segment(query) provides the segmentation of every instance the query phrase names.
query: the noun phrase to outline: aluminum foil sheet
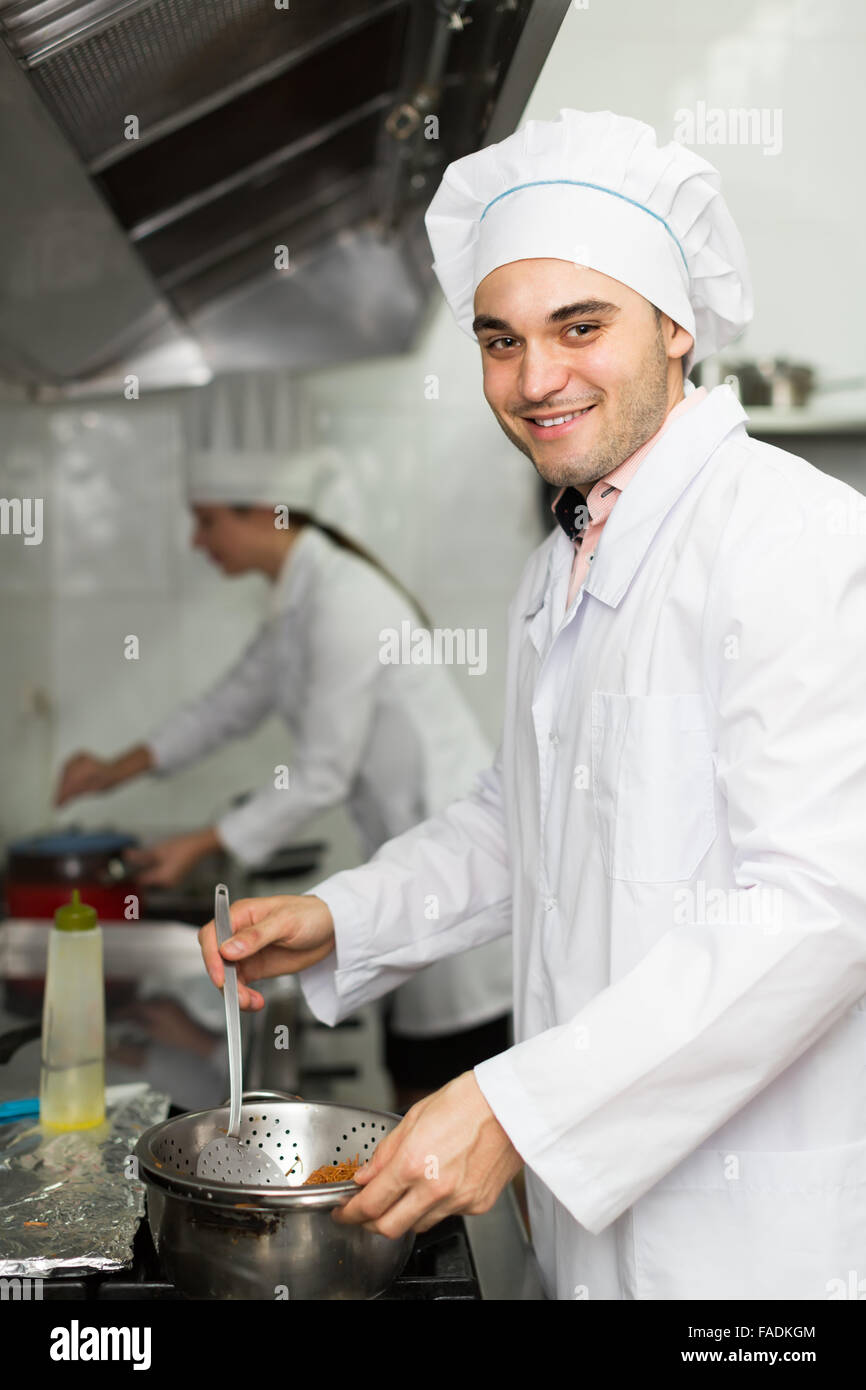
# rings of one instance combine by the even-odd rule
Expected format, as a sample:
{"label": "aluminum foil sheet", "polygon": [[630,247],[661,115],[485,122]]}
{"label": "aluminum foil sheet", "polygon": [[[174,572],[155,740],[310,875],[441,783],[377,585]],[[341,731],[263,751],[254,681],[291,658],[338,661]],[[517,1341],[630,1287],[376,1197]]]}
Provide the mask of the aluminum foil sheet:
{"label": "aluminum foil sheet", "polygon": [[81,1274],[122,1269],[132,1262],[132,1242],[145,1209],[143,1183],[130,1174],[132,1149],[142,1131],[166,1118],[171,1098],[143,1084],[109,1087],[106,1092],[107,1112],[105,1124],[93,1130],[46,1135],[29,1119],[0,1125],[0,1277],[41,1277],[64,1272]]}

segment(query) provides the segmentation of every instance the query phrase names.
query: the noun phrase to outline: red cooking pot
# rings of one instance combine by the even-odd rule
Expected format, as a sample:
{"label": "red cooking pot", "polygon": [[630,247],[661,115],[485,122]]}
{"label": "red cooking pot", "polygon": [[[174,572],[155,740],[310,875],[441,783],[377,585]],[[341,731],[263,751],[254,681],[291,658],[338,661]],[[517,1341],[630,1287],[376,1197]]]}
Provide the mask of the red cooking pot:
{"label": "red cooking pot", "polygon": [[[14,842],[8,846],[5,880],[6,913],[11,917],[52,921],[57,908],[71,900],[72,890],[77,887],[82,901],[95,908],[100,922],[124,922],[128,897],[133,894],[138,898],[138,917],[144,915],[143,891],[123,860],[123,851],[138,844],[136,837],[113,832],[68,830],[61,832],[50,832]],[[41,998],[44,987],[44,976],[7,980],[7,1004],[11,991],[14,1001],[24,1006]],[[107,998],[114,998],[119,989],[129,993],[129,985],[106,980]]]}
{"label": "red cooking pot", "polygon": [[101,921],[126,921],[127,898],[132,894],[139,898],[138,917],[143,915],[142,891],[124,861],[123,852],[139,843],[135,836],[105,831],[90,832],[73,830],[39,835],[14,842],[8,847],[5,889],[7,914],[13,917],[52,919],[56,908],[69,901],[73,888],[78,888],[82,900],[94,908]]}

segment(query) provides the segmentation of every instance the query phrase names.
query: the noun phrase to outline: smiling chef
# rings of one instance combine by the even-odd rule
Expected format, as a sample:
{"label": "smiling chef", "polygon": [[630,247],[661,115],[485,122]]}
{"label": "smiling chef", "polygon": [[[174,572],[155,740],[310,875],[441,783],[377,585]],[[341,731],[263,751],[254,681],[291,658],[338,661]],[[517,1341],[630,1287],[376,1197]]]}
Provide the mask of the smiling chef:
{"label": "smiling chef", "polygon": [[[735,338],[752,316],[745,250],[708,162],[631,118],[567,110],[449,166],[426,217],[438,277],[459,325],[479,341],[485,396],[503,430],[558,493],[552,533],[530,558],[511,608],[504,734],[495,763],[465,799],[383,846],[367,865],[335,875],[308,895],[237,902],[225,958],[239,960],[243,1007],[263,1007],[251,980],[299,970],[310,1008],[331,1025],[434,960],[513,930],[516,1043],[415,1105],[356,1178],[361,1188],[338,1216],[390,1236],[427,1229],[450,1212],[484,1212],[525,1163],[533,1240],[550,1296],[566,1299],[823,1299],[866,1260],[866,544],[848,519],[863,506],[860,495],[795,456],[747,437],[744,412],[728,385],[695,390],[687,372]],[[201,932],[203,955],[215,984],[224,978],[212,924]]]}

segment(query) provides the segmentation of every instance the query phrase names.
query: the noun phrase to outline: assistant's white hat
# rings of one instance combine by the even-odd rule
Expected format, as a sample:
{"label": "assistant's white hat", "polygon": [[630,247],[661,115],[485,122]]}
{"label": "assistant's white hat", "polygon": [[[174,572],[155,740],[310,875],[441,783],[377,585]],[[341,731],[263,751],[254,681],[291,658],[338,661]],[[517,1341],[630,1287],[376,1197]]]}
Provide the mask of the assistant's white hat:
{"label": "assistant's white hat", "polygon": [[327,446],[281,452],[243,451],[196,451],[187,456],[186,492],[192,504],[224,504],[268,507],[283,504],[294,510],[319,516],[325,509],[325,500],[339,481],[341,459],[335,451]]}
{"label": "assistant's white hat", "polygon": [[449,164],[425,218],[435,260],[433,268],[460,327],[472,336],[474,290],[490,272],[502,265],[526,258],[562,258],[595,270],[635,290],[690,333],[696,342],[685,360],[685,371],[731,342],[752,318],[753,304],[747,261],[743,242],[721,194],[718,170],[677,141],[658,148],[654,129],[642,122],[612,113],[562,109],[556,121],[530,121],[509,138]]}
{"label": "assistant's white hat", "polygon": [[186,451],[186,495],[192,504],[220,504],[270,507],[283,504],[291,511],[309,513],[321,521],[352,530],[358,515],[345,458],[332,446],[299,447],[302,413],[296,380],[286,374],[249,373],[222,377],[190,393],[184,420]]}

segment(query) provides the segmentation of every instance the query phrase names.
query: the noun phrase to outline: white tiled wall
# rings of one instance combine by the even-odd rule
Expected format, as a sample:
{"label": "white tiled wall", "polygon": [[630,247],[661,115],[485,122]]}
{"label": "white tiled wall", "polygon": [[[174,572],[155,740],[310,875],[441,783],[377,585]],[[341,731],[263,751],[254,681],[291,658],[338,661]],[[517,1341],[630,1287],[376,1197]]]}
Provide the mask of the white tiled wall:
{"label": "white tiled wall", "polygon": [[[253,578],[222,585],[200,556],[189,554],[187,513],[181,494],[177,396],[166,395],[137,403],[99,402],[82,407],[1,407],[3,448],[0,460],[0,495],[29,495],[31,484],[44,499],[45,537],[42,546],[24,546],[22,537],[0,536],[0,573],[3,599],[0,614],[0,751],[4,763],[0,829],[3,839],[52,824],[50,792],[61,758],[78,746],[109,754],[137,740],[155,721],[214,677],[244,643],[259,613],[263,585]],[[61,816],[85,824],[193,825],[273,764],[264,732],[245,750],[236,746],[208,765],[179,776],[169,799],[152,783],[142,783],[98,800],[82,801]],[[131,634],[139,638],[140,660],[124,659],[124,639]]]}

